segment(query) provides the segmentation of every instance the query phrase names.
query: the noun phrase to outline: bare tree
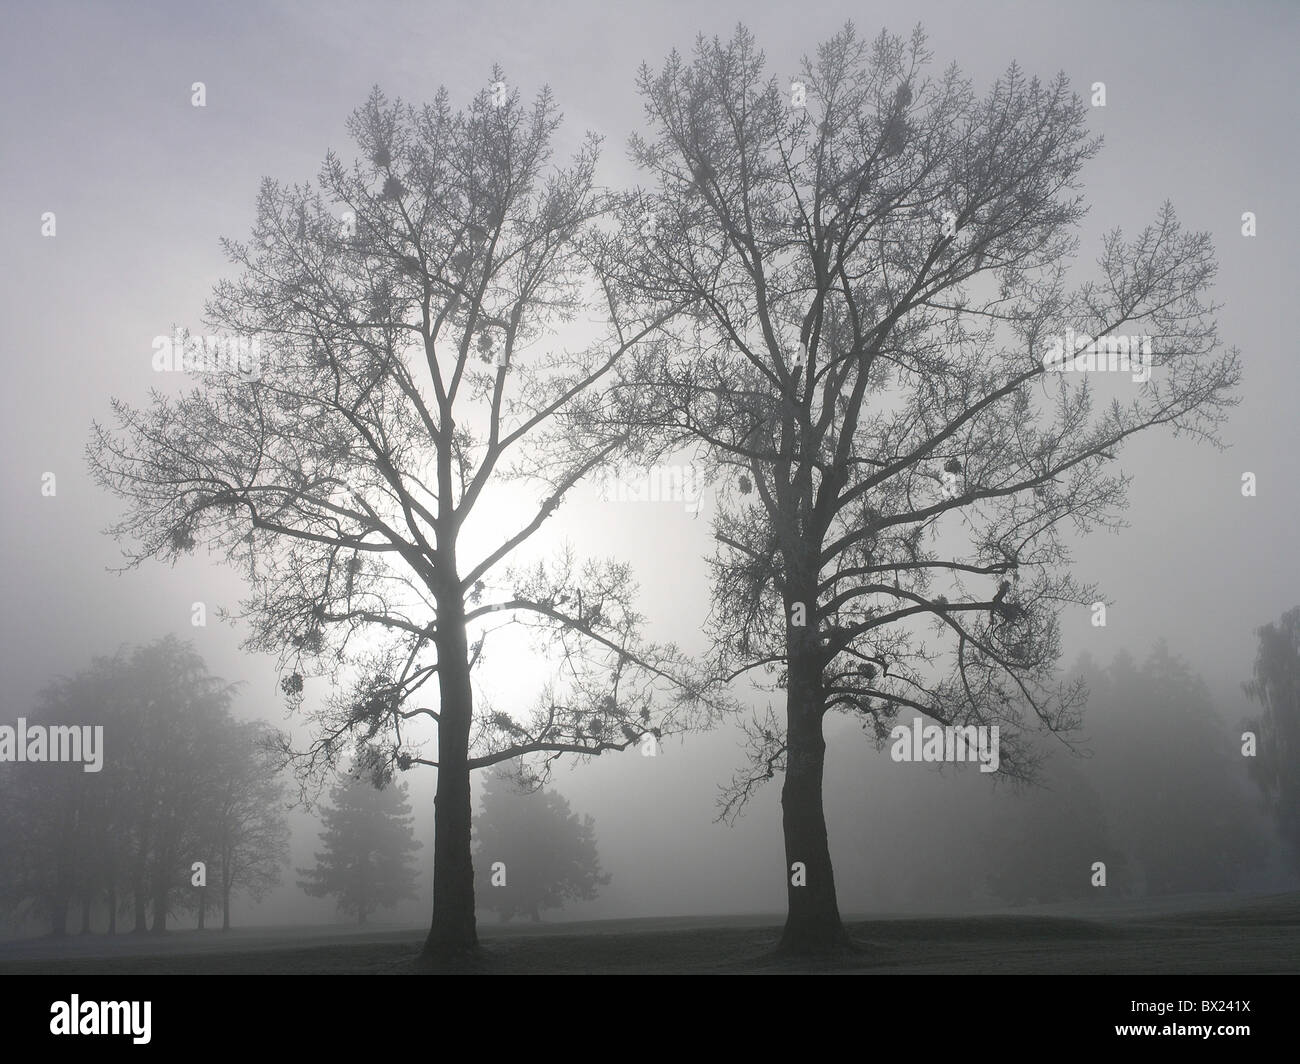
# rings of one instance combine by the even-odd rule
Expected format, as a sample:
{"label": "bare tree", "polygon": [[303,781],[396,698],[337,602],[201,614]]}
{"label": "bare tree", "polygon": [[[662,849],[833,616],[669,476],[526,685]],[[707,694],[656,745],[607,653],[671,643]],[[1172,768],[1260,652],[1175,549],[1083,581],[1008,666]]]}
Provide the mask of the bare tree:
{"label": "bare tree", "polygon": [[[932,77],[923,33],[864,41],[847,25],[787,84],[770,75],[750,33],[740,26],[729,43],[700,38],[691,61],[674,53],[659,71],[639,74],[650,129],[630,150],[651,181],[625,208],[630,240],[617,290],[648,307],[689,303],[695,313],[674,326],[679,344],[647,350],[625,374],[609,422],[642,426],[631,438],[646,453],[693,444],[720,484],[712,630],[719,671],[785,691],[784,721],[770,710],[749,729],[751,764],[724,792],[723,815],[733,815],[763,781],[781,776],[789,912],[781,948],[796,951],[844,948],[823,809],[824,715],[833,709],[856,715],[880,743],[900,710],[949,726],[1002,726],[1002,772],[1029,771],[1015,728],[1030,721],[1064,735],[1076,722],[1086,691],[1055,679],[1060,611],[1099,597],[1071,577],[1062,529],[1116,525],[1128,481],[1110,470],[1121,446],[1138,432],[1161,426],[1212,442],[1239,373],[1236,352],[1222,353],[1206,292],[1217,269],[1207,235],[1183,232],[1168,204],[1136,239],[1107,236],[1096,277],[1070,290],[1065,273],[1084,208],[1078,192],[1081,167],[1100,147],[1085,131],[1086,108],[1061,76],[1045,84],[1013,67],[981,98],[954,67]],[[1138,382],[1149,351],[1150,380]]]}
{"label": "bare tree", "polygon": [[[244,572],[253,589],[240,616],[252,626],[247,648],[281,654],[284,692],[301,704],[307,676],[329,675],[341,691],[312,713],[316,732],[298,766],[316,780],[354,750],[378,783],[416,763],[438,768],[433,919],[427,953],[475,947],[470,770],[529,754],[543,771],[554,757],[614,751],[686,727],[701,694],[677,649],[640,640],[630,571],[612,560],[525,562],[519,552],[585,474],[620,443],[591,430],[591,397],[623,355],[654,335],[670,309],[640,319],[620,305],[593,266],[608,199],[593,183],[598,143],[590,135],[563,167],[549,158],[559,118],[548,90],[526,107],[499,72],[466,110],[454,111],[444,90],[421,109],[387,101],[377,89],[349,121],[363,159],[348,168],[331,152],[314,187],[263,182],[252,241],[224,243],[242,276],[219,285],[207,311],[211,326],[260,345],[239,367],[201,362],[195,338],[182,339],[183,368],[207,368],[197,387],[180,396],[156,394],[145,411],[115,401],[117,429],[96,428],[88,454],[96,476],[130,504],[115,529],[133,562],[172,559],[203,541]],[[471,683],[493,623],[524,625],[555,664],[555,679],[535,705],[514,713],[484,705]],[[485,502],[508,481],[531,510],[516,526],[484,525]],[[437,756],[427,750],[426,727],[436,727]],[[548,334],[567,323],[571,331],[547,345]]]}
{"label": "bare tree", "polygon": [[1243,686],[1245,693],[1262,707],[1260,716],[1247,721],[1245,726],[1255,733],[1259,748],[1254,758],[1248,762],[1251,774],[1280,833],[1291,850],[1291,857],[1300,868],[1300,609],[1300,605],[1287,611],[1277,621],[1266,624],[1257,631],[1258,644],[1252,679]]}
{"label": "bare tree", "polygon": [[285,787],[268,746],[265,726],[258,722],[240,722],[224,739],[220,768],[212,793],[208,795],[210,818],[204,833],[215,859],[222,916],[222,931],[230,928],[230,903],[233,894],[243,893],[258,901],[280,882],[282,866],[289,864],[289,831],[285,813]]}

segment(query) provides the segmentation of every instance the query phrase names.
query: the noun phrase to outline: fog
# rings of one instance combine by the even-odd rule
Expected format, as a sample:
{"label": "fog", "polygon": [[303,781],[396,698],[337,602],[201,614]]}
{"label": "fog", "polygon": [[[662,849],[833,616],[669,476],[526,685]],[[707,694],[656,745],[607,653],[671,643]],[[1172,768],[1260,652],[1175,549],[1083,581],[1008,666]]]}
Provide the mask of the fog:
{"label": "fog", "polygon": [[[1039,787],[1019,788],[969,763],[939,767],[897,761],[847,716],[827,716],[826,814],[840,907],[845,914],[994,911],[1021,904],[1088,912],[1146,896],[1295,890],[1295,864],[1262,805],[1241,753],[1244,721],[1260,713],[1241,688],[1252,676],[1260,629],[1300,603],[1297,371],[1288,313],[1297,287],[1295,175],[1300,166],[1292,66],[1300,34],[1287,5],[1096,4],[1055,9],[1033,3],[715,4],[483,3],[473,4],[105,5],[67,2],[9,7],[0,46],[3,319],[0,348],[7,372],[0,440],[4,704],[0,724],[32,715],[44,688],[106,656],[171,636],[190,643],[214,676],[239,685],[229,704],[233,718],[285,728],[302,744],[310,735],[302,716],[287,711],[275,659],[240,648],[247,629],[218,618],[247,592],[239,573],[202,549],[169,567],[154,561],[123,571],[121,550],[103,531],[121,517],[121,503],[94,483],[84,459],[92,422],[110,420],[110,396],[141,405],[158,382],[151,343],[177,325],[202,331],[204,301],[229,270],[217,239],[248,236],[259,180],[313,181],[327,150],[356,155],[344,121],[378,83],[389,97],[422,104],[443,84],[460,107],[501,67],[526,98],[549,84],[564,115],[555,154],[567,157],[589,129],[603,137],[599,181],[620,188],[638,181],[624,145],[645,123],[635,71],[745,21],[780,79],[850,18],[866,36],[925,25],[938,70],[955,61],[982,92],[1012,60],[1045,79],[1063,69],[1080,94],[1105,81],[1108,102],[1088,117],[1106,145],[1082,173],[1089,212],[1080,229],[1075,279],[1088,275],[1109,229],[1139,230],[1168,198],[1186,227],[1210,233],[1220,267],[1213,292],[1221,334],[1242,353],[1240,402],[1221,429],[1225,451],[1165,432],[1143,433],[1119,461],[1131,479],[1124,529],[1067,535],[1077,577],[1097,584],[1109,607],[1104,628],[1075,606],[1062,615],[1062,674],[1086,676],[1094,694],[1070,748],[1050,736],[1033,739],[1046,759]],[[784,913],[786,893],[779,778],[767,784],[734,823],[719,821],[718,792],[744,760],[738,719],[665,740],[652,758],[634,747],[581,761],[561,757],[547,782],[593,822],[601,869],[611,877],[595,897],[544,913],[546,921]],[[606,499],[589,483],[566,502],[527,551],[540,557],[567,541],[579,556],[614,556],[632,565],[648,636],[705,655],[715,492],[707,490],[698,514],[679,502]],[[347,922],[331,898],[307,898],[296,875],[320,848],[319,792],[317,806],[288,810],[290,856],[279,885],[259,901],[237,896],[230,917],[238,927]],[[432,903],[436,770],[417,765],[399,777],[409,788],[419,879],[412,895],[373,914],[374,923],[426,927]],[[549,673],[526,640],[506,634],[489,647],[481,694],[494,705],[522,708]],[[1035,880],[1016,866],[1027,845],[1080,863],[1079,890]],[[475,533],[486,540],[512,517],[508,492]],[[738,681],[732,691],[752,711],[782,704]],[[1109,891],[1091,889],[1086,868],[1106,860]],[[305,707],[328,695],[324,682],[308,682]],[[57,213],[57,237],[40,235],[45,211]],[[207,106],[191,107],[191,85],[204,82]],[[1245,211],[1257,216],[1257,236],[1241,235]],[[57,494],[42,495],[43,474],[57,475]],[[1255,474],[1257,494],[1242,495],[1243,473]],[[206,625],[192,624],[196,602],[206,606]],[[1179,840],[1168,855],[1152,839]]]}

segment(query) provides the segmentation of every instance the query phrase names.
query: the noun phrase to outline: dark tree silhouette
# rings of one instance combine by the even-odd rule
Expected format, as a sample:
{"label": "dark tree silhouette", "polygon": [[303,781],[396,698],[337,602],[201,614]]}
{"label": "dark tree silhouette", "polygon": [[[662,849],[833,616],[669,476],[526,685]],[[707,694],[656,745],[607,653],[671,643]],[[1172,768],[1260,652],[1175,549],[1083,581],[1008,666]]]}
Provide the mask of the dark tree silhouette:
{"label": "dark tree silhouette", "polygon": [[479,895],[487,907],[507,921],[516,916],[527,916],[538,922],[542,910],[562,908],[567,901],[595,899],[599,887],[610,883],[610,876],[601,873],[592,817],[572,814],[568,801],[554,789],[542,788],[521,792],[519,774],[501,766],[486,775],[480,814],[476,822]]}
{"label": "dark tree silhouette", "polygon": [[[1063,733],[1075,724],[1086,692],[1055,680],[1060,609],[1101,597],[1070,577],[1062,528],[1115,525],[1127,482],[1111,468],[1128,438],[1159,425],[1213,442],[1239,374],[1236,352],[1222,352],[1206,293],[1217,269],[1208,235],[1183,232],[1168,204],[1136,239],[1107,236],[1094,278],[1067,289],[1066,264],[1075,255],[1081,166],[1099,150],[1084,128],[1087,110],[1062,77],[1045,84],[1012,66],[982,99],[954,68],[932,77],[923,33],[859,40],[850,25],[804,61],[802,102],[765,70],[765,59],[743,26],[728,43],[700,38],[692,61],[673,54],[657,74],[643,66],[639,79],[651,132],[630,147],[653,187],[628,199],[619,293],[650,308],[687,303],[695,313],[673,325],[679,341],[637,354],[607,410],[611,425],[641,426],[629,439],[644,457],[690,447],[722,487],[715,527],[713,638],[719,672],[784,691],[784,720],[770,711],[750,727],[752,763],[727,789],[722,812],[731,816],[763,781],[781,776],[788,910],[781,949],[798,952],[845,948],[823,811],[824,716],[833,709],[859,716],[882,740],[899,710],[951,725],[1001,725],[1003,773],[1028,772],[1016,729],[1028,721]],[[1152,375],[1085,372],[1096,358],[1074,334],[1103,337],[1107,352],[1151,350]]]}
{"label": "dark tree silhouette", "polygon": [[1110,889],[1122,889],[1120,878],[1126,866],[1123,854],[1111,836],[1102,800],[1077,763],[1059,755],[1044,765],[1045,789],[1028,789],[997,805],[1000,816],[987,849],[988,881],[992,893],[1015,906],[1030,903],[1047,904],[1064,900],[1094,897],[1097,888],[1092,885],[1092,867],[1095,862],[1104,863]]}
{"label": "dark tree silhouette", "polygon": [[[251,626],[248,648],[282,655],[284,691],[301,703],[305,677],[328,674],[343,692],[315,712],[315,740],[298,761],[319,779],[356,751],[379,783],[417,763],[438,768],[433,916],[426,952],[459,953],[476,945],[471,837],[470,770],[520,756],[594,755],[688,727],[700,693],[677,649],[640,640],[630,571],[614,561],[577,561],[566,551],[551,563],[524,563],[522,549],[582,477],[619,445],[586,416],[591,397],[623,355],[654,334],[672,306],[641,318],[619,303],[597,270],[607,198],[593,184],[597,140],[591,136],[564,167],[549,159],[559,116],[547,90],[528,108],[499,72],[465,111],[454,111],[444,90],[422,110],[390,102],[377,90],[349,121],[363,160],[350,168],[331,152],[316,188],[263,182],[252,241],[224,243],[242,276],[219,286],[207,310],[213,327],[260,343],[261,372],[213,371],[182,397],[157,394],[146,411],[115,401],[118,430],[96,427],[88,455],[95,475],[130,504],[116,530],[134,564],[152,556],[168,562],[204,541],[244,572],[253,589],[242,614]],[[555,680],[526,712],[493,711],[472,689],[491,624],[529,628],[555,665]],[[487,499],[527,497],[535,489],[527,516],[507,527]],[[583,317],[577,349],[542,343],[556,326]],[[436,727],[437,761],[425,755]]]}
{"label": "dark tree silhouette", "polygon": [[414,898],[419,872],[411,857],[423,845],[413,837],[413,821],[405,784],[392,784],[380,789],[365,777],[347,775],[330,790],[331,805],[321,809],[323,829],[320,838],[324,850],[315,854],[317,865],[310,869],[298,869],[300,887],[311,897],[335,896],[341,913],[356,917],[359,924],[365,924],[370,914],[379,909],[391,907],[403,899]]}
{"label": "dark tree silhouette", "polygon": [[134,932],[165,931],[168,915],[197,906],[201,923],[211,896],[190,886],[193,862],[202,860],[213,875],[224,874],[223,856],[229,853],[230,886],[259,897],[274,853],[282,851],[285,825],[273,769],[265,753],[252,746],[261,728],[235,723],[229,711],[235,688],[210,673],[192,646],[170,637],[110,658],[99,658],[76,674],[46,686],[28,717],[28,723],[103,726],[102,767],[88,774],[78,763],[8,764],[0,767],[0,787],[9,793],[0,822],[0,896],[12,913],[48,918],[53,935],[67,934],[74,905],[81,905],[80,931],[90,932],[93,912],[106,908],[109,933],[115,933],[120,908],[134,913]]}
{"label": "dark tree silhouette", "polygon": [[232,895],[244,893],[257,902],[280,882],[281,867],[287,864],[289,831],[285,813],[285,789],[277,766],[270,755],[267,728],[259,722],[245,722],[232,728],[223,747],[216,788],[208,797],[210,817],[204,826],[205,851],[210,853],[209,865],[214,869],[222,917],[222,931],[230,928],[230,904]]}
{"label": "dark tree silhouette", "polygon": [[[95,869],[78,866],[78,843],[87,838],[84,832],[92,806],[86,801],[87,785],[80,765],[62,763],[40,764],[3,763],[0,772],[0,902],[15,919],[47,921],[53,938],[68,934],[70,913],[79,889],[92,890]],[[41,705],[28,718],[33,724],[70,723],[63,713],[47,711],[58,704],[50,689],[44,691]]]}
{"label": "dark tree silhouette", "polygon": [[1162,895],[1236,889],[1266,853],[1260,820],[1251,808],[1248,778],[1230,728],[1216,712],[1213,699],[1203,680],[1160,641],[1140,667],[1124,652],[1103,672],[1086,660],[1084,676],[1090,691],[1088,734],[1093,755],[1087,764],[1089,778],[1100,795],[1113,842],[1124,852],[1128,867],[1121,878],[1111,874],[1110,885],[1137,894]]}
{"label": "dark tree silhouette", "polygon": [[229,711],[236,688],[210,673],[193,647],[170,637],[134,652],[119,693],[124,716],[112,731],[114,746],[123,756],[118,767],[126,778],[125,834],[130,850],[127,870],[134,907],[134,932],[144,932],[147,906],[153,933],[163,933],[173,905],[184,907],[196,901],[190,883],[192,862],[207,860],[202,837],[203,814],[220,783],[220,751],[225,731],[232,725]]}
{"label": "dark tree silhouette", "polygon": [[1249,763],[1251,774],[1263,795],[1280,833],[1291,848],[1294,861],[1300,868],[1300,607],[1294,607],[1276,621],[1263,626],[1258,630],[1258,648],[1252,680],[1244,685],[1246,694],[1263,708],[1262,715],[1246,723],[1257,736],[1257,754]]}

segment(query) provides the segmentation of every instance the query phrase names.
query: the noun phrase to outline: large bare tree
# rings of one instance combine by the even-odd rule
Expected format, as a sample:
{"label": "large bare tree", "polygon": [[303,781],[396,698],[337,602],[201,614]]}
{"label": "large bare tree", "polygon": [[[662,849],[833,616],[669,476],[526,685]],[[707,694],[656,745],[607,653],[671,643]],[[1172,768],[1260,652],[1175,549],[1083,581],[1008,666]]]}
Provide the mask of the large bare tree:
{"label": "large bare tree", "polygon": [[1119,450],[1136,433],[1160,427],[1212,441],[1238,375],[1236,352],[1222,352],[1206,293],[1217,269],[1208,237],[1183,231],[1167,204],[1135,239],[1109,234],[1092,277],[1070,288],[1065,271],[1077,249],[1081,168],[1100,148],[1085,130],[1087,109],[1061,76],[1044,83],[1013,66],[982,96],[954,68],[932,75],[923,33],[863,40],[847,25],[789,80],[777,80],[743,26],[729,42],[699,39],[692,59],[673,53],[660,70],[639,73],[649,128],[630,147],[648,182],[626,209],[630,239],[618,291],[648,307],[688,304],[695,313],[675,326],[679,343],[639,354],[610,408],[611,424],[642,425],[631,438],[644,454],[692,445],[722,486],[715,528],[713,637],[719,671],[784,691],[784,720],[769,710],[749,727],[750,764],[724,792],[724,814],[736,812],[762,781],[781,776],[789,912],[781,948],[802,952],[849,946],[838,911],[823,805],[824,715],[833,710],[854,714],[880,743],[901,711],[950,727],[1001,726],[1001,773],[1023,775],[1029,768],[1016,728],[1033,722],[1064,735],[1076,722],[1086,691],[1056,678],[1060,611],[1100,597],[1071,578],[1065,530],[1115,524],[1128,480],[1114,469]]}
{"label": "large bare tree", "polygon": [[[315,186],[262,183],[252,241],[224,243],[239,276],[218,285],[207,311],[209,326],[248,344],[232,366],[201,357],[198,339],[182,337],[173,353],[181,368],[205,371],[185,394],[155,392],[144,410],[115,400],[116,427],[96,427],[88,455],[95,474],[130,505],[116,532],[134,564],[151,557],[167,561],[203,542],[242,570],[252,589],[240,615],[250,627],[247,648],[280,654],[285,694],[314,708],[311,746],[295,752],[305,776],[318,778],[353,752],[380,783],[417,763],[438,769],[433,917],[426,953],[458,953],[476,946],[471,840],[470,770],[528,755],[541,775],[554,757],[621,750],[685,727],[701,703],[687,664],[674,647],[642,641],[629,569],[613,560],[527,559],[520,552],[580,479],[620,443],[592,428],[592,395],[622,357],[654,334],[671,307],[640,318],[617,302],[600,273],[608,198],[594,183],[598,143],[590,135],[563,166],[550,159],[560,119],[548,90],[526,106],[499,71],[465,110],[454,110],[444,89],[422,109],[389,102],[377,89],[349,121],[362,158],[348,166],[331,152]],[[532,706],[493,708],[471,682],[491,630],[511,622],[528,628],[555,676]],[[507,527],[509,509],[485,501],[504,492],[528,512]],[[314,700],[304,678],[331,678],[335,694]],[[436,726],[436,756],[425,740]]]}

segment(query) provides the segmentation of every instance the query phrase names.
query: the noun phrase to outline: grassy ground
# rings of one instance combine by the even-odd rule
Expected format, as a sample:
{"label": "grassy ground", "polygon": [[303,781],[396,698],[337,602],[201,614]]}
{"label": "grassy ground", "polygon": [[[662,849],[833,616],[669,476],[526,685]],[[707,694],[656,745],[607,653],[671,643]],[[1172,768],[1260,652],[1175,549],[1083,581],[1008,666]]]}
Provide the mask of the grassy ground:
{"label": "grassy ground", "polygon": [[[712,917],[601,921],[482,929],[483,952],[474,970],[498,974],[587,973],[782,973],[825,970],[849,973],[1063,974],[1227,974],[1300,972],[1300,895],[1292,894],[1234,903],[1220,899],[1210,906],[1169,912],[1167,906],[1136,905],[1088,918],[1052,914],[882,918],[847,921],[861,952],[840,960],[814,964],[777,960],[769,954],[779,935],[779,921],[771,917]],[[424,933],[413,929],[283,928],[214,932],[172,932],[162,938],[89,936],[57,942],[46,939],[0,944],[0,974],[413,974],[426,971],[417,959]]]}

